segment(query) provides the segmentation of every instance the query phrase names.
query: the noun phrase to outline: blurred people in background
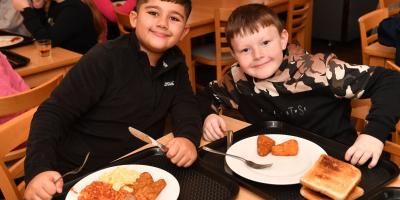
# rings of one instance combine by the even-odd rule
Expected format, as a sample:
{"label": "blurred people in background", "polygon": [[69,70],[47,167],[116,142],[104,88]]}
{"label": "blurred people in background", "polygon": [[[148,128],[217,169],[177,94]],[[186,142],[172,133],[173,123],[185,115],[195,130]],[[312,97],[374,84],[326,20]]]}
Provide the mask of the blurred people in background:
{"label": "blurred people in background", "polygon": [[386,46],[391,46],[396,48],[395,63],[400,66],[400,14],[399,14],[392,16],[381,21],[378,27],[378,42]]}
{"label": "blurred people in background", "polygon": [[14,8],[21,13],[24,19],[23,22],[26,27],[35,39],[52,39],[52,46],[58,46],[80,53],[85,53],[98,42],[105,40],[106,21],[91,0],[33,0],[31,6],[28,0],[13,0]]}
{"label": "blurred people in background", "polygon": [[97,8],[103,15],[107,20],[107,39],[113,39],[119,36],[119,31],[117,25],[117,18],[115,14],[114,8],[119,10],[120,12],[128,14],[131,12],[136,5],[137,0],[115,1],[114,3],[110,0],[93,0],[93,1]]}
{"label": "blurred people in background", "polygon": [[[29,90],[29,86],[25,83],[21,76],[14,70],[8,61],[5,55],[0,52],[0,96],[7,96],[19,93],[24,91]],[[0,124],[4,123],[11,119],[20,114],[21,113],[17,113],[5,116],[0,116]]]}
{"label": "blurred people in background", "polygon": [[23,19],[19,12],[15,10],[14,6],[13,8],[12,0],[1,0],[0,3],[0,29],[2,30],[27,36],[30,36],[30,34],[23,24]]}

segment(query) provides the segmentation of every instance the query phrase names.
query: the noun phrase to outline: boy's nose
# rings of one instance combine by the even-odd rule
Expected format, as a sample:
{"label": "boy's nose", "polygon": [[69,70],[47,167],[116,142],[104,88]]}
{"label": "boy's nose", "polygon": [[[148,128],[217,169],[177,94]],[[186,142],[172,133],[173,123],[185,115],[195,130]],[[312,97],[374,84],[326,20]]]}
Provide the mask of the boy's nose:
{"label": "boy's nose", "polygon": [[165,17],[161,18],[158,22],[158,25],[157,26],[164,29],[168,29],[168,22],[167,18],[163,18]]}
{"label": "boy's nose", "polygon": [[253,50],[253,58],[256,59],[260,59],[262,56],[262,51],[261,53],[260,49],[256,48]]}

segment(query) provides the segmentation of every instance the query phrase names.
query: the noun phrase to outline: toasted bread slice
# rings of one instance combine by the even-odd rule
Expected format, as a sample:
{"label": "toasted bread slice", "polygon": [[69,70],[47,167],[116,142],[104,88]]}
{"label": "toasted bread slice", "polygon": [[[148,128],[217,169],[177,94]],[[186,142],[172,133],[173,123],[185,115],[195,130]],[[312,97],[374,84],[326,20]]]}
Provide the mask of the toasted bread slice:
{"label": "toasted bread slice", "polygon": [[275,141],[269,137],[265,135],[258,135],[257,142],[257,152],[259,156],[265,156],[270,153],[272,148],[275,144]]}
{"label": "toasted bread slice", "polygon": [[339,160],[327,155],[323,154],[307,172],[301,177],[300,182],[303,186],[307,187],[314,191],[319,192],[333,199],[340,200],[345,200],[350,193],[356,185],[360,182],[361,178],[361,171],[354,166],[348,163]]}
{"label": "toasted bread slice", "polygon": [[272,150],[272,155],[279,156],[294,156],[298,154],[298,143],[296,140],[292,139],[290,139],[280,144],[273,146],[271,152]]}
{"label": "toasted bread slice", "polygon": [[[304,186],[300,189],[300,194],[305,198],[309,200],[329,200],[332,199],[326,196],[318,192],[316,192]],[[356,199],[360,197],[364,194],[364,190],[361,187],[357,186],[350,192],[349,196],[346,197],[346,200],[352,200]]]}

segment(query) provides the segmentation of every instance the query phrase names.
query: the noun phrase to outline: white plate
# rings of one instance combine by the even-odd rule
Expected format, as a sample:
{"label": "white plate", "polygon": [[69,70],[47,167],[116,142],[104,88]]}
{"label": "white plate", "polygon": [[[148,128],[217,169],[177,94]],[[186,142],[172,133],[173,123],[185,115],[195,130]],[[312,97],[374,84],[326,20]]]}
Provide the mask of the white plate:
{"label": "white plate", "polygon": [[5,36],[0,36],[0,47],[5,47],[20,43],[21,42],[24,40],[23,37],[19,36],[14,36],[9,35]]}
{"label": "white plate", "polygon": [[144,165],[133,164],[131,165],[120,165],[103,169],[95,172],[87,176],[74,185],[68,193],[65,200],[77,200],[80,192],[82,190],[88,185],[97,180],[105,173],[113,170],[117,167],[123,167],[129,169],[134,170],[141,173],[144,172],[149,172],[155,181],[160,179],[164,179],[168,185],[164,188],[161,192],[157,198],[157,200],[173,200],[178,198],[180,190],[180,186],[176,178],[168,172],[162,169],[156,167]]}
{"label": "white plate", "polygon": [[321,155],[326,153],[320,146],[308,140],[299,137],[279,134],[267,134],[267,136],[275,140],[276,144],[279,144],[293,138],[298,141],[299,149],[297,156],[275,156],[270,153],[266,156],[262,157],[257,154],[257,136],[250,137],[242,140],[235,143],[228,149],[227,153],[240,156],[255,162],[262,163],[274,162],[271,167],[263,169],[254,169],[249,167],[243,162],[237,159],[229,157],[226,157],[226,161],[229,167],[237,174],[247,179],[262,183],[278,185],[283,185],[298,184],[302,175],[304,174]]}

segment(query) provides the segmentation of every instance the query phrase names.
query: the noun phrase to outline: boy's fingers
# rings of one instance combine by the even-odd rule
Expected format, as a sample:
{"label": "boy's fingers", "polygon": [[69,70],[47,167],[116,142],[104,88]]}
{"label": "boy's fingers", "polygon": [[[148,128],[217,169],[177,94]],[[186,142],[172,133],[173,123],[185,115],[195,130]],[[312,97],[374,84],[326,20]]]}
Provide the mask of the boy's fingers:
{"label": "boy's fingers", "polygon": [[51,199],[52,197],[52,195],[48,193],[44,187],[41,187],[38,192],[37,195],[39,198],[40,199]]}
{"label": "boy's fingers", "polygon": [[358,162],[359,165],[361,165],[365,164],[368,160],[369,159],[372,157],[372,153],[370,152],[364,152],[364,153],[361,157]]}
{"label": "boy's fingers", "polygon": [[368,164],[368,168],[370,168],[370,169],[376,166],[379,160],[380,154],[373,154],[372,159],[369,165]]}
{"label": "boy's fingers", "polygon": [[351,164],[356,165],[360,159],[363,154],[363,152],[361,151],[356,151],[353,155],[351,159]]}
{"label": "boy's fingers", "polygon": [[350,160],[355,151],[355,148],[352,146],[346,151],[345,156],[345,160],[348,161]]}

